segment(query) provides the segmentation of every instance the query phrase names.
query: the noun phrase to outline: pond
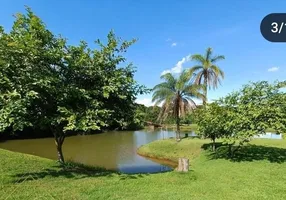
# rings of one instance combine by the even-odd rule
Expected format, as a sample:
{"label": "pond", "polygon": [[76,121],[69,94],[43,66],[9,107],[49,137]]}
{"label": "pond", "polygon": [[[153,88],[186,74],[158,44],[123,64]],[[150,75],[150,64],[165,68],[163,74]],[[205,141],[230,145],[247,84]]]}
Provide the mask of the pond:
{"label": "pond", "polygon": [[267,133],[256,135],[258,136],[254,136],[254,138],[258,138],[271,139],[283,139],[282,136],[282,134],[278,134],[270,132],[265,132]]}
{"label": "pond", "polygon": [[[138,147],[151,142],[155,140],[175,137],[175,132],[170,130],[156,129],[155,130],[125,131],[115,131],[91,135],[82,135],[67,137],[63,145],[63,152],[66,160],[70,160],[88,165],[99,166],[109,169],[114,169],[126,173],[153,173],[167,171],[171,170],[175,163],[173,163],[150,159],[140,156],[136,152]],[[9,140],[4,142],[0,142],[0,148],[39,156],[56,160],[57,156],[55,145],[53,138],[45,138],[41,139]],[[194,132],[189,132],[189,136],[194,135]],[[181,133],[181,137],[185,137],[185,133]]]}

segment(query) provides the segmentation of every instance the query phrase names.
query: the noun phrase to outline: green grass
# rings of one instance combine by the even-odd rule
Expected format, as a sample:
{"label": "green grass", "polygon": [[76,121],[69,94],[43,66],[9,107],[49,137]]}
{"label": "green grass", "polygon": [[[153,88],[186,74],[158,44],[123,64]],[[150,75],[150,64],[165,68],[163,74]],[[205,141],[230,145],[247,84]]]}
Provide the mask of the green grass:
{"label": "green grass", "polygon": [[[183,131],[196,131],[198,126],[196,125],[198,124],[182,124],[184,125],[180,125],[180,130]],[[171,129],[172,129],[176,128],[176,125],[174,124],[167,124],[169,125],[164,125],[164,127]]]}
{"label": "green grass", "polygon": [[[210,154],[213,153],[205,150],[209,150],[211,145],[211,140],[207,139],[187,138],[183,138],[182,142],[177,142],[173,139],[159,140],[152,142],[146,145],[140,147],[137,152],[141,155],[152,158],[169,160],[175,162],[177,162],[178,157],[185,157],[191,160],[197,160],[195,159],[207,156],[209,158],[216,155]],[[264,139],[254,139],[247,145],[242,147],[239,153],[244,155],[241,156],[247,157],[247,155],[253,155],[253,151],[257,150],[258,148],[262,148],[266,154],[273,153],[272,155],[273,157],[278,156],[283,156],[285,155],[276,154],[281,150],[286,153],[286,140]],[[217,142],[217,146],[221,145],[221,141],[219,139]],[[271,151],[273,150],[268,148],[272,147],[274,152]],[[285,156],[285,160],[286,162],[286,154]]]}
{"label": "green grass", "polygon": [[0,199],[105,199],[134,199],[138,200],[143,199],[209,199],[213,200],[230,199],[247,199],[251,200],[256,199],[286,199],[286,195],[285,191],[286,185],[286,141],[282,140],[276,140],[258,139],[251,142],[251,144],[241,150],[239,159],[235,160],[229,160],[223,157],[215,158],[201,147],[207,147],[209,141],[196,139],[184,139],[178,143],[173,140],[166,140],[156,141],[144,146],[139,149],[139,153],[151,156],[174,160],[178,157],[186,157],[190,159],[191,171],[187,173],[170,172],[158,174],[144,174],[132,175],[120,174],[99,168],[89,167],[72,163],[62,168],[59,164],[54,161],[30,155],[22,154],[0,149]]}
{"label": "green grass", "polygon": [[207,143],[211,141],[209,140],[193,139],[184,139],[180,142],[176,142],[176,140],[172,139],[169,139],[165,140],[158,140],[150,143],[146,145],[142,146],[137,150],[138,154],[153,158],[157,158],[171,161],[176,162],[179,157],[186,157],[193,160],[194,158],[199,157],[203,149],[201,147],[202,145]]}

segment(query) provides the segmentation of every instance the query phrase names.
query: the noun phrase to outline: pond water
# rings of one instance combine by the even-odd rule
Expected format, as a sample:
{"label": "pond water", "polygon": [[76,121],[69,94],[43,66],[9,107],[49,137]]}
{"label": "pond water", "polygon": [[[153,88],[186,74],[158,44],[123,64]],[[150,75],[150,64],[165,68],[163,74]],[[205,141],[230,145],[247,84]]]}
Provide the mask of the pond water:
{"label": "pond water", "polygon": [[271,139],[283,139],[282,136],[282,134],[278,134],[270,132],[265,132],[267,133],[256,135],[258,136],[254,136],[254,138],[258,138]]}
{"label": "pond water", "polygon": [[[155,140],[175,137],[175,133],[174,131],[159,129],[155,130],[125,131],[115,131],[92,135],[82,135],[67,137],[63,145],[63,152],[66,160],[71,160],[85,164],[104,167],[108,169],[115,169],[121,172],[128,173],[151,173],[167,171],[171,170],[175,163],[173,163],[150,159],[140,156],[136,152],[138,147],[151,142]],[[10,140],[4,142],[0,142],[0,148],[39,156],[56,160],[57,156],[55,145],[53,138],[45,138],[41,139]],[[195,134],[193,132],[189,132],[189,137]],[[185,137],[185,133],[181,133],[181,137]]]}

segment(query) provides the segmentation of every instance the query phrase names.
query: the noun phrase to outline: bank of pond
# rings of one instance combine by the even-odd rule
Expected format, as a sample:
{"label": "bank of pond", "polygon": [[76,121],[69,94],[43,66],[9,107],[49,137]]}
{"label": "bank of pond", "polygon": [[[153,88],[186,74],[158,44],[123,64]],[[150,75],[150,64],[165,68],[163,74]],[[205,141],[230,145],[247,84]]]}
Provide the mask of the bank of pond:
{"label": "bank of pond", "polygon": [[[217,157],[211,152],[207,150],[210,140],[193,138],[185,138],[177,143],[174,138],[161,140],[156,139],[161,137],[159,133],[141,134],[137,132],[126,132],[121,135],[114,134],[114,140],[105,135],[92,136],[68,137],[66,145],[67,154],[71,155],[75,152],[74,158],[91,163],[101,159],[109,160],[111,166],[122,166],[122,163],[136,168],[135,162],[144,157],[134,157],[136,150],[135,146],[140,146],[138,150],[141,155],[173,161],[180,157],[184,157],[190,159],[190,169],[188,173],[181,173],[174,171],[166,171],[162,173],[126,174],[100,168],[68,163],[65,167],[53,160],[36,156],[0,149],[0,183],[1,198],[6,199],[111,199],[129,200],[134,199],[210,199],[214,200],[229,199],[244,199],[248,200],[259,199],[286,199],[285,187],[286,179],[286,141],[274,139],[254,139],[238,152],[237,156],[230,160],[222,154]],[[50,149],[54,141],[50,140],[36,147],[42,150],[42,154]],[[14,151],[19,144],[30,148],[35,147],[33,142],[21,143],[14,143]],[[112,151],[125,152],[113,157],[108,158],[108,152],[110,147]],[[157,161],[154,162],[146,159],[145,166],[158,165]],[[77,145],[73,148],[68,146],[72,142]],[[10,141],[0,143],[2,147],[10,142]],[[139,145],[153,140],[157,140],[141,146]],[[85,146],[90,147],[89,151],[84,151]],[[130,152],[135,153],[129,158]],[[106,140],[100,139],[100,137],[106,137]],[[102,142],[95,142],[96,138]],[[115,145],[115,141],[120,144]]]}
{"label": "bank of pond", "polygon": [[[143,129],[145,130],[133,131],[113,131],[90,135],[80,135],[67,137],[63,146],[63,150],[66,160],[70,160],[92,166],[98,166],[113,170],[117,170],[124,173],[152,173],[172,170],[174,164],[167,161],[146,158],[137,154],[138,147],[156,140],[171,138],[175,136],[175,131],[158,129],[154,130]],[[42,138],[38,139],[8,140],[0,143],[0,148],[18,152],[30,154],[55,160],[57,159],[57,155],[53,138]],[[184,133],[181,133],[182,137],[184,137]]]}
{"label": "bank of pond", "polygon": [[[99,134],[87,135],[80,135],[67,137],[63,146],[63,151],[67,161],[68,160],[92,166],[97,166],[113,170],[117,170],[123,173],[152,173],[169,171],[176,167],[176,162],[171,162],[167,159],[153,158],[149,156],[138,155],[137,149],[142,146],[156,140],[163,140],[176,137],[175,130],[169,129],[161,129],[150,130],[146,129],[137,131],[112,131]],[[0,142],[0,148],[6,149],[12,151],[24,153],[38,156],[55,160],[57,159],[57,155],[53,138],[42,138],[38,139],[10,140]],[[195,131],[181,131],[181,137],[195,138],[196,136]],[[262,136],[265,137],[280,139],[279,135],[268,133]]]}

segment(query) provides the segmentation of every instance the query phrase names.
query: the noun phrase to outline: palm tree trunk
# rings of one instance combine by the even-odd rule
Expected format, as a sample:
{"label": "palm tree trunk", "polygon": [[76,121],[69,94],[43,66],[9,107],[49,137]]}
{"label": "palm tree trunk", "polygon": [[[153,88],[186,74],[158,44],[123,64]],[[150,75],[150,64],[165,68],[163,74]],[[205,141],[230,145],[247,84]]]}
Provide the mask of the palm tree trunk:
{"label": "palm tree trunk", "polygon": [[176,134],[176,139],[179,140],[180,140],[180,120],[179,116],[177,116],[176,123],[177,127]]}
{"label": "palm tree trunk", "polygon": [[204,108],[206,106],[207,102],[207,92],[208,88],[206,87],[208,87],[207,82],[207,75],[205,72],[204,76],[204,80],[205,92],[204,90],[205,100],[204,98],[203,102]]}
{"label": "palm tree trunk", "polygon": [[176,107],[176,114],[175,112],[176,116],[176,126],[177,124],[176,137],[177,141],[181,140],[180,139],[180,95],[178,91],[176,102],[177,100]]}

